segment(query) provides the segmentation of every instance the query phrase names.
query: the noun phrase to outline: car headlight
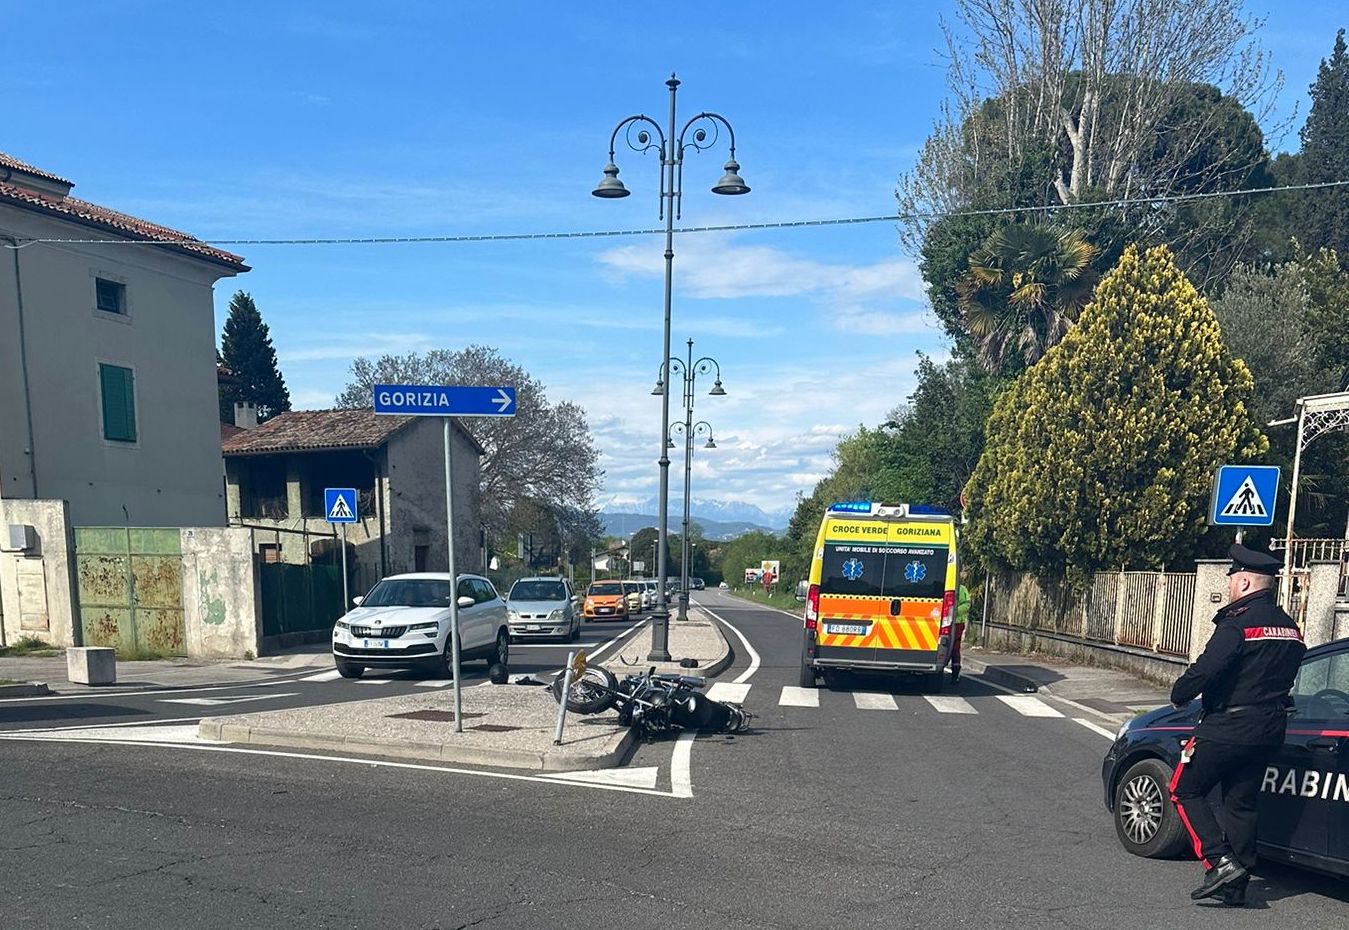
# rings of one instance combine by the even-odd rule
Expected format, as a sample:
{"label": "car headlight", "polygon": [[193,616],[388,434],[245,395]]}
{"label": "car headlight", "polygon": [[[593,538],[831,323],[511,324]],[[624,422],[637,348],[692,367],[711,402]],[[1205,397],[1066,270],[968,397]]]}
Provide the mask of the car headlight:
{"label": "car headlight", "polygon": [[1115,739],[1118,740],[1122,738],[1129,730],[1132,726],[1136,718],[1130,718],[1122,723],[1117,732]]}
{"label": "car headlight", "polygon": [[548,614],[548,619],[555,621],[563,619],[563,610],[559,608],[552,611]]}
{"label": "car headlight", "polygon": [[439,622],[428,622],[410,625],[408,628],[408,632],[431,631],[439,631]]}
{"label": "car headlight", "polygon": [[593,609],[594,605],[593,599],[587,598],[584,603],[585,609]]}
{"label": "car headlight", "polygon": [[520,616],[517,612],[513,610],[508,610],[508,617],[510,621],[520,621]]}
{"label": "car headlight", "polygon": [[341,620],[337,620],[335,624],[335,629],[342,631],[348,631],[350,627],[348,623]]}

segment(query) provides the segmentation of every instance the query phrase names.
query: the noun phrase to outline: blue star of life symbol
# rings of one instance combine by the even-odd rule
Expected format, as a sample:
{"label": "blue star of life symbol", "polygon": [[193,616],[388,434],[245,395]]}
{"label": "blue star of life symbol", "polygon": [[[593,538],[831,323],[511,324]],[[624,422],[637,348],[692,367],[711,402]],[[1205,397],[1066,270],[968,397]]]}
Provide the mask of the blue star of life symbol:
{"label": "blue star of life symbol", "polygon": [[862,577],[864,570],[863,562],[856,558],[851,558],[842,564],[842,570],[846,580],[855,581]]}
{"label": "blue star of life symbol", "polygon": [[920,582],[925,578],[926,572],[926,566],[921,562],[916,560],[905,566],[905,578],[911,583],[916,583]]}

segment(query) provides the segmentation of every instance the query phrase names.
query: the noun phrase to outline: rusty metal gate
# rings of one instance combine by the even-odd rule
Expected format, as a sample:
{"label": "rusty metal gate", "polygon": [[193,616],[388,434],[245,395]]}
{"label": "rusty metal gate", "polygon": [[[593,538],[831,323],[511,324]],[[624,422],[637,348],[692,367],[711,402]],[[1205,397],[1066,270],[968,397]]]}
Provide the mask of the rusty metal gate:
{"label": "rusty metal gate", "polygon": [[82,641],[85,646],[114,646],[122,655],[185,654],[185,629],[182,599],[182,566],[180,530],[172,529],[111,527],[78,527],[74,529]]}

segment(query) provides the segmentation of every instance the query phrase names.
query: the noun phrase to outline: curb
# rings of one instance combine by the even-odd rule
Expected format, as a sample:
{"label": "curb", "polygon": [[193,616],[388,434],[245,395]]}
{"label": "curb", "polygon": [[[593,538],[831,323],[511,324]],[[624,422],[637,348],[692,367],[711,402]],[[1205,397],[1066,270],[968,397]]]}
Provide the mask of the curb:
{"label": "curb", "polygon": [[0,698],[15,697],[46,696],[52,693],[46,682],[31,682],[27,683],[0,685]]}
{"label": "curb", "polygon": [[357,755],[419,760],[423,761],[552,772],[614,768],[621,764],[637,741],[632,728],[626,728],[610,740],[604,751],[598,755],[567,752],[563,749],[543,752],[466,746],[443,742],[422,742],[308,733],[269,727],[248,727],[207,718],[200,721],[198,737],[210,741],[346,753]]}
{"label": "curb", "polygon": [[996,665],[990,665],[982,660],[967,656],[963,656],[963,666],[989,681],[1010,689],[1026,693],[1042,693],[1055,696],[1050,686],[1041,684],[1032,678]]}

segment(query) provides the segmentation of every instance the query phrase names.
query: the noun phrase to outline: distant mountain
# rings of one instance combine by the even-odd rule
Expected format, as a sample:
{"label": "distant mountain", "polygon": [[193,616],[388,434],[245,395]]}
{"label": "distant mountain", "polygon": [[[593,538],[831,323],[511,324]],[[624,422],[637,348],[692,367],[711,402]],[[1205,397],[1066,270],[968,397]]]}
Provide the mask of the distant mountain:
{"label": "distant mountain", "polygon": [[[693,498],[691,502],[690,515],[706,527],[711,523],[728,524],[744,524],[749,528],[765,529],[777,533],[784,531],[795,508],[789,507],[769,512],[755,505],[743,502]],[[654,514],[659,512],[659,501],[653,498],[630,505],[616,506],[604,512],[602,516],[619,513],[632,514]],[[683,501],[680,496],[671,496],[669,510],[672,519],[682,518]]]}
{"label": "distant mountain", "polygon": [[[599,515],[607,535],[628,537],[645,528],[654,528],[658,523],[656,514],[620,512],[606,512]],[[691,517],[691,521],[701,527],[704,538],[716,541],[725,541],[755,530],[772,533],[779,532],[768,526],[741,521],[717,521]],[[680,514],[670,516],[667,529],[672,533],[679,533],[682,528],[682,507]]]}

